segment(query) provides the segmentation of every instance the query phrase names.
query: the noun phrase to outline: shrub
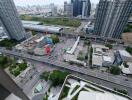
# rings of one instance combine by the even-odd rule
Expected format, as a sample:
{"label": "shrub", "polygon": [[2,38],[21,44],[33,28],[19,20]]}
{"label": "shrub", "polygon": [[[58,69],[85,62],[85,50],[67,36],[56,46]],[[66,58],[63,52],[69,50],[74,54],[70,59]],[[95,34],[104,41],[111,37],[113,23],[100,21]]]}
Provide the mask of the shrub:
{"label": "shrub", "polygon": [[128,95],[128,91],[123,89],[122,90],[120,89],[114,88],[115,91],[122,93],[126,95]]}

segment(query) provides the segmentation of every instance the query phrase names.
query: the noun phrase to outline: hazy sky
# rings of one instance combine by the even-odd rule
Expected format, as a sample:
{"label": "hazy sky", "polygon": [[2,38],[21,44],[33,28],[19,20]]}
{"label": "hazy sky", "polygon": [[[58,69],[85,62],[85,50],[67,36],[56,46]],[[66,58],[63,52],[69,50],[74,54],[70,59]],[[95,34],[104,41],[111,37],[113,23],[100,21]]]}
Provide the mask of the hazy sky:
{"label": "hazy sky", "polygon": [[[14,0],[14,1],[17,6],[21,6],[34,5],[46,5],[52,3],[59,5],[63,5],[64,1],[71,1],[69,0]],[[96,4],[96,2],[97,4],[99,0],[91,0],[91,2]]]}

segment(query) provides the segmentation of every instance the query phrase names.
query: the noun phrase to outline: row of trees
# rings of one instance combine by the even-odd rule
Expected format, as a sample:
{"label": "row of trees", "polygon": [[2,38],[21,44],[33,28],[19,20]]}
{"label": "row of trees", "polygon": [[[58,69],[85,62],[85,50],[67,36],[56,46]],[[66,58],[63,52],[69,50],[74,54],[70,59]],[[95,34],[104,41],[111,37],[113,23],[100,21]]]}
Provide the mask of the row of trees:
{"label": "row of trees", "polygon": [[41,18],[29,16],[27,15],[22,15],[19,17],[23,20],[28,20],[35,21],[39,21],[45,24],[50,24],[59,25],[70,26],[77,27],[81,25],[81,24],[80,20],[75,19],[61,18],[42,18],[41,16]]}

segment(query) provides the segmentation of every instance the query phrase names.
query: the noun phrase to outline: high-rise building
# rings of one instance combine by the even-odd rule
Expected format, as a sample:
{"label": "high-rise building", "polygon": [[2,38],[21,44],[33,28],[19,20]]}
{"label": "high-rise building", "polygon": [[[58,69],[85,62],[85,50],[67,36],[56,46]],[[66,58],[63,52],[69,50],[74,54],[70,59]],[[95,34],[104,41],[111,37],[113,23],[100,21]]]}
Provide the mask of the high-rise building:
{"label": "high-rise building", "polygon": [[69,17],[73,16],[73,4],[71,3],[64,2],[64,15],[65,15]]}
{"label": "high-rise building", "polygon": [[90,0],[83,0],[81,1],[82,3],[82,17],[89,17],[90,16],[91,6]]}
{"label": "high-rise building", "polygon": [[4,70],[0,68],[0,100],[29,100],[29,99],[25,94],[22,89],[21,90],[19,86],[17,86],[17,85]]}
{"label": "high-rise building", "polygon": [[73,5],[73,16],[75,16],[75,17],[79,15],[83,16],[84,17],[85,16],[86,17],[90,16],[91,6],[90,0],[71,0],[71,2]]}
{"label": "high-rise building", "polygon": [[124,28],[128,21],[128,19],[130,15],[132,12],[132,0],[100,0],[98,7],[97,13],[96,15],[96,19],[94,29],[94,33],[97,35],[99,35],[103,37],[114,38],[120,38],[122,31],[123,33]]}
{"label": "high-rise building", "polygon": [[57,16],[57,6],[54,5],[54,3],[51,3],[50,5],[52,16]]}
{"label": "high-rise building", "polygon": [[13,1],[14,0],[0,0],[0,18],[4,28],[5,28],[7,32],[9,37],[12,39],[18,40],[19,41],[24,39],[25,38],[24,34],[25,36],[25,31],[19,18],[19,16],[17,12],[17,10]]}

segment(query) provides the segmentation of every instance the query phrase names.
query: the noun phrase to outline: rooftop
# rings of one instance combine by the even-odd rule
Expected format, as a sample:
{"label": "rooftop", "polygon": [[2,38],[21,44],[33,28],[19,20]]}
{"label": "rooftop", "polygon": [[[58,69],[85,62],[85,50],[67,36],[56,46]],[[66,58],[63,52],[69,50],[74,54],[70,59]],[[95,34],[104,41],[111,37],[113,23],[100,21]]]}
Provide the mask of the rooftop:
{"label": "rooftop", "polygon": [[60,32],[63,28],[55,26],[51,26],[39,25],[26,24],[22,25],[25,26],[23,27],[27,29],[34,30],[44,32],[51,32],[56,33],[60,33]]}
{"label": "rooftop", "polygon": [[98,66],[102,66],[102,61],[103,63],[102,56],[98,55],[93,55],[92,60],[92,65]]}
{"label": "rooftop", "polygon": [[132,57],[131,54],[130,54],[125,50],[119,50],[120,55],[123,56],[128,57]]}
{"label": "rooftop", "polygon": [[36,25],[40,25],[41,23],[42,22],[34,21],[30,21],[22,20],[22,24],[27,24]]}
{"label": "rooftop", "polygon": [[110,93],[105,93],[93,92],[89,92],[83,91],[81,92],[80,93],[78,99],[79,100],[88,100],[87,98],[89,98],[89,100],[123,100],[128,100],[128,99],[120,96],[114,95]]}

